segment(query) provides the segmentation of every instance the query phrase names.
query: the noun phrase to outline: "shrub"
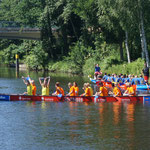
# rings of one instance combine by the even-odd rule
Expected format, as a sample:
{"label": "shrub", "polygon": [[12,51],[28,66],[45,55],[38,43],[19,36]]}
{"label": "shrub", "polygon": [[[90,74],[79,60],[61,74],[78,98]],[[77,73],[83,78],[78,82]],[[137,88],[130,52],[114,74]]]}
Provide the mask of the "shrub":
{"label": "shrub", "polygon": [[45,69],[43,70],[47,69],[48,61],[48,54],[42,49],[42,45],[39,43],[37,43],[36,46],[32,47],[34,48],[30,50],[29,54],[26,58],[26,63],[29,69],[36,69],[34,70]]}
{"label": "shrub", "polygon": [[53,62],[49,62],[48,66],[48,70],[51,71],[64,72],[71,72],[70,64],[68,62],[64,61],[60,61],[55,63]]}

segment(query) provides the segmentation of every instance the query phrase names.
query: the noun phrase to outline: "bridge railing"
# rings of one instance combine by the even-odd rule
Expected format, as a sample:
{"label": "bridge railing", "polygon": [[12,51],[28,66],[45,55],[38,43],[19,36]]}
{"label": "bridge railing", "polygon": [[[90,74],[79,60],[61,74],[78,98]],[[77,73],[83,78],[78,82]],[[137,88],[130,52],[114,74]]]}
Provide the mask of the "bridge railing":
{"label": "bridge railing", "polygon": [[5,32],[18,31],[22,32],[26,31],[31,32],[29,31],[33,32],[32,31],[36,32],[37,31],[41,31],[41,29],[37,28],[21,28],[17,27],[19,28],[6,27],[2,27],[2,29],[0,26],[0,31],[3,32],[1,31]]}

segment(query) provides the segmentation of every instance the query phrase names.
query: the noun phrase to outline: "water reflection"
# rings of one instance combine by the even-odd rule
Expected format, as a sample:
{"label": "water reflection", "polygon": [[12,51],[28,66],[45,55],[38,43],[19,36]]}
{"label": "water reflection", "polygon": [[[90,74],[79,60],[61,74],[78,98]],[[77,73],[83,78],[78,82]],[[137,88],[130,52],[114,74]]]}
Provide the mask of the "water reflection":
{"label": "water reflection", "polygon": [[41,103],[41,108],[42,110],[46,110],[46,103],[47,102],[43,101]]}
{"label": "water reflection", "polygon": [[135,108],[135,104],[132,103],[128,103],[126,107],[127,119],[128,124],[130,122],[134,122],[134,116]]}
{"label": "water reflection", "polygon": [[36,102],[34,101],[27,101],[26,104],[27,108],[28,107],[36,108]]}
{"label": "water reflection", "polygon": [[121,102],[114,102],[113,105],[113,111],[114,115],[113,119],[114,125],[118,125],[120,120],[121,108]]}
{"label": "water reflection", "polygon": [[103,115],[104,111],[104,103],[99,103],[99,112],[100,118],[99,116],[100,120],[99,118],[100,123],[99,121],[100,125],[101,126],[102,126],[104,121],[104,113]]}

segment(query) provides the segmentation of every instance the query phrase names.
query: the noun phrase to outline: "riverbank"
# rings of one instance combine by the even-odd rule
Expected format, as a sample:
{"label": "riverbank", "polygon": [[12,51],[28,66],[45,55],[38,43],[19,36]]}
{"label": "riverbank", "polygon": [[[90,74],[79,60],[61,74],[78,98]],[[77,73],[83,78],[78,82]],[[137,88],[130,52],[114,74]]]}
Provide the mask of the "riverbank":
{"label": "riverbank", "polygon": [[[120,63],[122,64],[109,63],[110,59],[104,60],[103,62],[99,61],[95,62],[98,63],[99,64],[103,73],[106,72],[110,74],[114,73],[117,74],[121,73],[124,74],[131,74],[140,75],[142,71],[144,64],[144,60],[143,60],[139,58],[135,61],[134,61],[129,64],[126,62]],[[77,74],[82,74],[86,76],[89,75],[93,75],[94,73],[94,69],[95,61],[91,58],[89,60],[88,58],[83,66],[82,71],[83,72],[79,72],[79,70],[75,68],[71,67],[71,63],[63,61],[61,61],[54,63],[51,62],[48,66],[48,70],[52,72],[61,72]]]}
{"label": "riverbank", "polygon": [[[106,72],[110,74],[118,74],[120,73],[125,74],[129,74],[140,75],[142,71],[144,64],[144,60],[140,59],[136,59],[138,60],[132,62],[129,64],[125,62],[121,64],[109,64],[108,62],[106,63],[105,61],[101,62],[96,62],[100,65],[102,73]],[[59,72],[63,73],[76,74],[81,74],[85,76],[89,75],[93,75],[94,73],[94,69],[95,61],[94,63],[93,59],[88,59],[83,66],[82,71],[78,71],[80,70],[76,68],[71,66],[71,63],[67,62],[67,61],[49,62],[48,66],[47,67],[47,71],[51,72],[55,72],[59,73]],[[34,70],[34,68],[31,68],[29,69],[27,65],[25,64],[20,64],[19,66],[20,70],[30,70]],[[40,66],[39,68],[39,71],[42,70]]]}
{"label": "riverbank", "polygon": [[[53,72],[69,73],[74,74],[80,74],[85,76],[94,74],[94,68],[95,64],[99,64],[103,73],[106,72],[110,74],[114,73],[116,74],[120,73],[125,74],[134,74],[138,75],[141,74],[144,64],[144,60],[140,58],[130,63],[120,61],[117,56],[111,55],[107,57],[106,57],[103,59],[97,61],[94,57],[90,57],[83,60],[81,61],[83,62],[79,63],[78,64],[71,60],[66,57],[63,60],[59,61],[49,61],[44,69],[41,64],[36,64],[35,62],[29,61],[33,59],[28,59],[28,57],[23,59],[20,59],[20,69],[23,70],[33,70],[40,71],[45,69],[46,71]],[[1,63],[4,64],[2,57],[1,58]],[[36,61],[38,62],[40,61],[38,60]]]}

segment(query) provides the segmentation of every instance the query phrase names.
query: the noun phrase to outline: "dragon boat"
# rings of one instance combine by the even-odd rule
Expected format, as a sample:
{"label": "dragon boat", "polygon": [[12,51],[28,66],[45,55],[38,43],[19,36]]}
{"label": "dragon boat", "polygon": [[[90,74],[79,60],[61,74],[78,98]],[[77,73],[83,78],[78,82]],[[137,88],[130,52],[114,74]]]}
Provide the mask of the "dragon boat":
{"label": "dragon boat", "polygon": [[66,102],[64,101],[71,102],[69,101],[76,102],[92,102],[96,103],[103,102],[109,102],[107,103],[114,102],[137,102],[142,103],[147,101],[150,102],[150,95],[132,96],[122,96],[118,97],[108,96],[104,97],[98,96],[88,96],[90,97],[82,96],[73,96],[75,97],[69,96],[64,96],[60,97],[54,96],[43,96],[39,95],[35,96],[21,95],[14,95],[4,94],[0,94],[0,101],[38,101],[55,102]]}

